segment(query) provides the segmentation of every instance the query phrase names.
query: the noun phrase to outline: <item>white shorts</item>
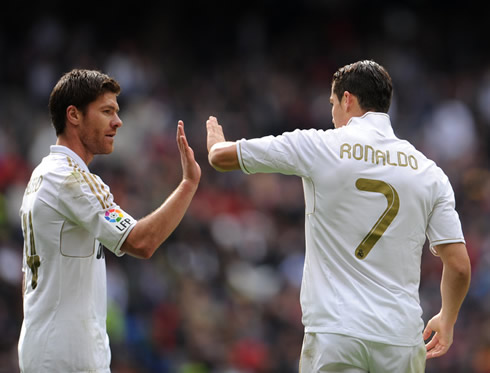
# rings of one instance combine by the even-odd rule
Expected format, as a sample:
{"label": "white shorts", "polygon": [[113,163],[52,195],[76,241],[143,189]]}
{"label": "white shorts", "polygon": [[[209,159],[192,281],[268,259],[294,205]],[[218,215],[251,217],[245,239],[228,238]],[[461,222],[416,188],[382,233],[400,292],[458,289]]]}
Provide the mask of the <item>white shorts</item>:
{"label": "white shorts", "polygon": [[416,346],[397,346],[364,340],[343,335],[327,333],[305,333],[301,354],[299,372],[304,373],[330,372],[355,373],[421,373],[425,372],[426,356],[426,350],[424,342]]}

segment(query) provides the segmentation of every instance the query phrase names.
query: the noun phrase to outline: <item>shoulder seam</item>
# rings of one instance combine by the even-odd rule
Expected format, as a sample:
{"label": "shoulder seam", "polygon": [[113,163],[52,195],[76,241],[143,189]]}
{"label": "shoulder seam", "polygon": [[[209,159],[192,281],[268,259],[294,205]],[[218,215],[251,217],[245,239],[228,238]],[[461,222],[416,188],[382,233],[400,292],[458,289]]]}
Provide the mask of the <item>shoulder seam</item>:
{"label": "shoulder seam", "polygon": [[68,155],[67,160],[70,167],[72,167],[74,171],[79,172],[89,187],[94,196],[95,196],[104,210],[108,208],[108,207],[104,201],[108,198],[108,192],[104,193],[103,188],[94,176],[94,175],[89,172],[88,176],[86,171],[81,169],[79,165],[72,160]]}

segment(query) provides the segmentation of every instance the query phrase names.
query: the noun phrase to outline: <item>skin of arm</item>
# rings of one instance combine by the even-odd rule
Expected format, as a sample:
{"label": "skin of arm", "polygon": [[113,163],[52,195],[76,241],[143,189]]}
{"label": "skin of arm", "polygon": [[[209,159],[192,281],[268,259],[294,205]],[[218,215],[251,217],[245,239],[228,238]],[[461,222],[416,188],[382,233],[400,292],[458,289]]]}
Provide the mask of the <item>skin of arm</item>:
{"label": "skin of arm", "polygon": [[212,116],[210,116],[206,123],[207,133],[207,138],[208,160],[212,167],[221,172],[231,171],[240,169],[237,152],[237,146],[236,142],[226,141],[224,135],[222,127],[218,122],[216,118]]}
{"label": "skin of arm", "polygon": [[176,228],[185,214],[197,189],[201,175],[201,170],[198,164],[195,160],[193,151],[188,144],[184,130],[184,123],[179,120],[177,131],[177,142],[180,154],[183,173],[183,178],[178,186],[162,205],[150,214],[139,220],[129,234],[122,246],[121,250],[126,253],[139,258],[146,259],[150,258],[157,249],[170,235]]}
{"label": "skin of arm", "polygon": [[463,243],[451,243],[449,244],[439,245],[434,248],[443,262],[443,269],[441,283],[441,292],[442,306],[440,312],[436,315],[428,322],[423,334],[424,340],[427,340],[435,331],[435,333],[426,345],[427,353],[427,359],[438,357],[444,355],[450,347],[453,341],[454,325],[456,322],[461,305],[468,291],[471,277],[471,266],[466,247]]}

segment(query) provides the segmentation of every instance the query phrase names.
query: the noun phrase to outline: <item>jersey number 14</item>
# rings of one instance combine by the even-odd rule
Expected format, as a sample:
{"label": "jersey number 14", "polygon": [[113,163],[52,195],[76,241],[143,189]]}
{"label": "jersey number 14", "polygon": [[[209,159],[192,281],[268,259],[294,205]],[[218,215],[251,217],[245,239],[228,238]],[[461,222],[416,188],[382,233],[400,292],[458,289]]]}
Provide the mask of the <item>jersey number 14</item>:
{"label": "jersey number 14", "polygon": [[40,265],[40,257],[36,254],[36,250],[34,237],[34,233],[32,223],[32,213],[30,210],[28,214],[22,214],[22,225],[24,237],[24,244],[25,248],[27,265],[32,271],[32,276],[31,285],[34,290],[37,286],[38,276],[38,269]]}

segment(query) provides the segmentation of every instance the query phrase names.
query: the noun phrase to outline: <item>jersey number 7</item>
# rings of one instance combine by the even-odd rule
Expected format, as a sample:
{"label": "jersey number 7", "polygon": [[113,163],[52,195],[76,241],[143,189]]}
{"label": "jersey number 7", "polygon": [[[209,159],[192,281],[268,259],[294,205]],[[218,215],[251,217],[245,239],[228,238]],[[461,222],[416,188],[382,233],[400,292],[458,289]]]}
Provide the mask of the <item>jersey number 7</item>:
{"label": "jersey number 7", "polygon": [[356,188],[362,191],[380,193],[385,196],[388,203],[386,208],[380,217],[355,250],[355,256],[359,259],[363,259],[368,255],[370,251],[384,233],[396,216],[399,209],[399,197],[397,192],[393,186],[383,181],[371,179],[359,178],[356,182]]}

